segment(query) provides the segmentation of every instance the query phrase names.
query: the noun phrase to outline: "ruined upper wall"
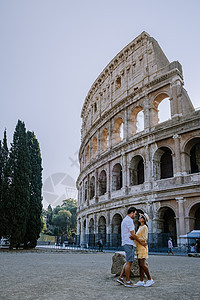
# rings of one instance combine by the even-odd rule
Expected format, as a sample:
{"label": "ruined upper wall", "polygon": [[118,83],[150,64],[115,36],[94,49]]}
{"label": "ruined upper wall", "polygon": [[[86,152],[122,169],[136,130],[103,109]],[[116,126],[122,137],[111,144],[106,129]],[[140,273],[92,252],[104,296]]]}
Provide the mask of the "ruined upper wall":
{"label": "ruined upper wall", "polygon": [[106,112],[107,112],[119,102],[129,96],[142,90],[149,90],[159,81],[163,81],[171,76],[171,79],[168,79],[168,84],[177,79],[176,75],[172,80],[172,75],[168,74],[173,74],[177,75],[181,82],[181,86],[183,86],[182,68],[179,62],[177,61],[170,63],[156,40],[148,35],[145,31],[119,52],[104,69],[95,81],[89,91],[84,103],[81,114],[82,122],[82,139],[91,125],[103,117]]}

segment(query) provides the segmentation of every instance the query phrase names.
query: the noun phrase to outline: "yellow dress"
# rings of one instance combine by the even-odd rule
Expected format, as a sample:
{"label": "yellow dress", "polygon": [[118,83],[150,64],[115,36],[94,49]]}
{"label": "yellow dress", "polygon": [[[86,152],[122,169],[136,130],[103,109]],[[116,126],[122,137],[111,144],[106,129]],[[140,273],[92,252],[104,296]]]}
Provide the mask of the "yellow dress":
{"label": "yellow dress", "polygon": [[[139,242],[135,241],[136,245],[136,250],[137,258],[139,259],[146,258],[144,259],[148,258],[148,246],[142,246]],[[141,225],[136,233],[137,237],[142,241],[147,241],[148,237],[148,227],[146,225],[142,225],[142,227]]]}

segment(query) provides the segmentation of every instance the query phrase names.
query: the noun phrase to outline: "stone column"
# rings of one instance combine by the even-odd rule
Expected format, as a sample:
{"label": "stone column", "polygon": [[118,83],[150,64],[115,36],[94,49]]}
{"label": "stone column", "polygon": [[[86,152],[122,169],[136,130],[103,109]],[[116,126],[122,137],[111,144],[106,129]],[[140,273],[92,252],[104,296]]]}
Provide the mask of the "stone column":
{"label": "stone column", "polygon": [[150,127],[151,123],[150,122],[150,109],[149,100],[147,96],[146,96],[143,103],[144,103],[144,109],[143,107],[144,117],[144,129],[146,133]]}
{"label": "stone column", "polygon": [[78,217],[77,222],[77,245],[80,245],[80,229],[81,231],[80,224],[80,220]]}
{"label": "stone column", "polygon": [[108,141],[108,147],[111,148],[112,148],[112,124],[111,120],[109,120],[109,124],[108,133],[109,134]]}
{"label": "stone column", "polygon": [[175,165],[174,172],[174,176],[181,176],[182,172],[181,168],[181,164],[180,147],[180,136],[177,134],[176,133],[173,137],[175,145],[175,160],[174,158]]}
{"label": "stone column", "polygon": [[98,218],[96,217],[98,217],[96,213],[94,213],[94,227],[95,241],[95,246],[97,244],[98,238]]}
{"label": "stone column", "polygon": [[108,160],[107,165],[107,188],[108,200],[110,198],[111,184],[111,176],[110,172],[111,174],[110,169],[110,163]]}
{"label": "stone column", "polygon": [[146,155],[145,159],[146,158],[144,162],[144,182],[145,190],[147,190],[151,189],[151,184],[152,178],[151,174],[152,174],[151,166],[150,153],[150,149],[149,145],[146,145],[145,150]]}
{"label": "stone column", "polygon": [[106,214],[106,246],[109,247],[110,245],[111,231],[110,216],[110,211],[107,211]]}
{"label": "stone column", "polygon": [[100,129],[98,129],[97,132],[97,156],[101,155],[100,154]]}
{"label": "stone column", "polygon": [[184,203],[185,201],[183,197],[179,197],[175,198],[177,203],[178,209],[177,227],[177,239],[180,245],[181,239],[178,237],[181,235],[187,234],[186,233],[185,218]]}
{"label": "stone column", "polygon": [[81,230],[80,241],[80,245],[84,245],[85,241],[85,237],[84,222],[83,217],[81,217]]}
{"label": "stone column", "polygon": [[122,187],[123,189],[125,194],[127,194],[128,190],[127,183],[127,157],[125,153],[122,153]]}
{"label": "stone column", "polygon": [[97,168],[95,171],[95,202],[98,203],[98,197],[99,185],[98,170]]}
{"label": "stone column", "polygon": [[171,94],[169,100],[170,100],[171,114],[172,118],[175,117],[176,117],[182,114],[182,112],[180,108],[180,106],[178,102],[179,100],[179,96],[182,84],[180,80],[176,78],[171,84]]}
{"label": "stone column", "polygon": [[85,234],[85,238],[86,248],[88,246],[89,242],[89,220],[87,215],[86,218],[86,227]]}
{"label": "stone column", "polygon": [[124,111],[124,121],[123,134],[123,138],[126,142],[128,139],[128,117],[127,106]]}

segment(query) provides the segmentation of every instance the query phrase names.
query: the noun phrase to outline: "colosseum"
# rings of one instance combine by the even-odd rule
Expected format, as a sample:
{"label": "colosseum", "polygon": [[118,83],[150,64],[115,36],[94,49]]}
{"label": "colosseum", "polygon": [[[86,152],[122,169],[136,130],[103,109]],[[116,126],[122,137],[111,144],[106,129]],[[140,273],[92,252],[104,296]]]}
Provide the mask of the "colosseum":
{"label": "colosseum", "polygon": [[98,239],[102,239],[105,247],[116,248],[120,246],[121,240],[120,234],[121,228],[121,222],[130,206],[134,206],[140,211],[146,212],[149,216],[149,240],[150,250],[167,246],[167,240],[171,235],[175,246],[179,247],[183,242],[180,236],[200,227],[200,110],[195,110],[184,86],[182,67],[178,61],[169,62],[166,56],[155,39],[145,32],[143,32],[116,55],[97,78],[89,91],[82,108],[81,115],[82,120],[81,137],[81,144],[79,152],[80,174],[77,180],[78,198],[77,223],[77,243],[81,245],[95,246]]}

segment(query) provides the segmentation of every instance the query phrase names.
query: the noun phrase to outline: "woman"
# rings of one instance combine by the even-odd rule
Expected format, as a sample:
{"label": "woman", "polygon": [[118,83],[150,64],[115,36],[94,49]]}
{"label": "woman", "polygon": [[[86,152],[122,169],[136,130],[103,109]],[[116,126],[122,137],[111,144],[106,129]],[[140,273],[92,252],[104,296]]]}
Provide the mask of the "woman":
{"label": "woman", "polygon": [[[136,245],[136,252],[139,264],[140,270],[140,281],[139,281],[134,285],[132,286],[136,287],[141,286],[148,287],[154,284],[154,282],[150,275],[148,268],[145,263],[145,259],[149,258],[148,257],[148,246],[142,246],[139,242],[135,241]],[[148,238],[148,230],[147,223],[149,219],[148,215],[145,213],[143,214],[139,214],[139,223],[140,223],[138,231],[136,233],[137,237],[142,241],[144,241],[146,242]],[[148,279],[146,283],[144,281],[144,274],[146,274],[147,278]]]}

